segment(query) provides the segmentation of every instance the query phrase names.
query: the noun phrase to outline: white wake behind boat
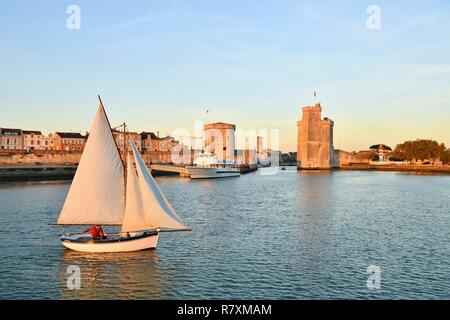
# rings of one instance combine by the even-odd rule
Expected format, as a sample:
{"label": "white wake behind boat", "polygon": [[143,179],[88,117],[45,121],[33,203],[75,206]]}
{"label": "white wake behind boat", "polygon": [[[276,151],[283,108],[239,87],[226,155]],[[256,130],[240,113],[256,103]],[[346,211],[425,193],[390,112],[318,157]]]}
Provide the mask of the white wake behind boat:
{"label": "white wake behind boat", "polygon": [[[126,164],[121,160],[120,152],[114,139],[106,113],[100,99],[100,105],[73,181],[57,223],[66,226],[90,226],[94,225],[113,226],[121,226],[121,232],[116,235],[108,235],[106,239],[94,240],[91,235],[81,233],[77,234],[64,233],[60,238],[65,247],[73,250],[85,252],[125,252],[156,248],[160,232],[191,231],[183,224],[151,175],[134,142],[130,139],[132,155],[126,154]],[[124,137],[127,142],[126,134],[124,129]]]}

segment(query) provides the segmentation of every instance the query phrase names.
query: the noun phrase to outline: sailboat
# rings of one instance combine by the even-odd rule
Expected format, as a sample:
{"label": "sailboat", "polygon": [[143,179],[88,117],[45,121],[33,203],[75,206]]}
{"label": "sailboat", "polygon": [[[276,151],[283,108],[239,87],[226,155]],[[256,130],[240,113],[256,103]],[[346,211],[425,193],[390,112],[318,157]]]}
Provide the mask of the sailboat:
{"label": "sailboat", "polygon": [[123,162],[101,99],[99,95],[100,104],[78,167],[60,215],[57,221],[57,225],[68,226],[91,226],[95,225],[110,226],[117,226],[121,228],[120,232],[116,235],[107,235],[106,239],[94,240],[90,234],[78,233],[63,233],[59,239],[66,248],[84,252],[125,252],[156,248],[160,232],[192,231],[184,225],[169,202],[166,198],[153,178],[133,141],[130,137],[131,155],[127,150],[126,126],[124,126],[124,160]]}

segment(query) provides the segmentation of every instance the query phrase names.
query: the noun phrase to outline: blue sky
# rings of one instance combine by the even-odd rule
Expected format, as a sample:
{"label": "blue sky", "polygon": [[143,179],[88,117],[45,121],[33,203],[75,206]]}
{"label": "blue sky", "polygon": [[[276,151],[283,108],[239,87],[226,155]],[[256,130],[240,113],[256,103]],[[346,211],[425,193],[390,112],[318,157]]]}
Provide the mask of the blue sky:
{"label": "blue sky", "polygon": [[[419,1],[251,1],[22,1],[2,0],[0,6],[0,126],[42,130],[47,133],[58,130],[88,131],[98,105],[96,95],[101,94],[113,126],[126,120],[133,131],[152,130],[167,134],[178,128],[192,129],[194,120],[231,122],[242,128],[275,128],[280,130],[281,149],[294,152],[296,143],[296,121],[300,118],[301,106],[314,103],[313,92],[317,92],[326,115],[335,121],[335,147],[350,150],[359,150],[380,142],[393,146],[407,139],[432,138],[450,145],[450,2],[442,0]],[[370,30],[366,27],[367,7],[373,3],[381,8],[381,30]],[[67,8],[71,3],[81,7],[81,30],[66,29]],[[205,114],[207,108],[210,112],[208,119]]]}

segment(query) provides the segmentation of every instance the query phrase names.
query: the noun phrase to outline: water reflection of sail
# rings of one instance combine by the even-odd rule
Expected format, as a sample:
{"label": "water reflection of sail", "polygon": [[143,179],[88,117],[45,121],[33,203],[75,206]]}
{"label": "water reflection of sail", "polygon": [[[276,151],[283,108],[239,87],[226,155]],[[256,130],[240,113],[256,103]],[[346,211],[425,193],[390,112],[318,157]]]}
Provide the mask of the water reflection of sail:
{"label": "water reflection of sail", "polygon": [[[166,298],[168,285],[167,278],[160,265],[157,251],[143,251],[131,252],[126,254],[106,253],[101,255],[82,253],[69,250],[65,250],[63,258],[60,265],[59,279],[60,285],[60,299],[161,299]],[[81,274],[81,288],[77,290],[70,290],[67,286],[67,279],[72,275],[66,271],[69,266],[79,266]]]}

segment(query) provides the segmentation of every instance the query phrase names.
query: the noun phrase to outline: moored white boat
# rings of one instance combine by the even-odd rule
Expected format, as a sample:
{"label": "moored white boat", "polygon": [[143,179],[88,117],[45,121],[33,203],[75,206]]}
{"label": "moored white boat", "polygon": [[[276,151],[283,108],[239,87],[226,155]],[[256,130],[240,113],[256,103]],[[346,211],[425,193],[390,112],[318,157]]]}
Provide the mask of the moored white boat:
{"label": "moored white boat", "polygon": [[197,157],[194,161],[194,166],[190,166],[186,167],[188,169],[189,175],[191,179],[208,179],[219,178],[236,177],[240,176],[240,169],[236,167],[227,166],[219,164],[217,157],[208,153],[204,153]]}
{"label": "moored white boat", "polygon": [[[65,247],[73,250],[87,252],[125,252],[156,248],[160,232],[191,231],[181,221],[153,178],[143,160],[134,142],[130,139],[132,155],[126,153],[124,164],[113,136],[109,122],[100,99],[100,105],[74,178],[57,223],[59,225],[69,226],[104,225],[121,227],[120,233],[116,235],[109,235],[104,239],[93,239],[91,235],[81,234],[64,234],[59,238]],[[125,146],[128,145],[124,128]]]}
{"label": "moored white boat", "polygon": [[209,168],[201,167],[188,167],[189,173],[191,179],[202,179],[221,178],[234,177],[238,177],[240,176],[240,172],[239,168],[235,168],[229,167],[231,168],[223,167],[225,168],[213,167],[207,167]]}

